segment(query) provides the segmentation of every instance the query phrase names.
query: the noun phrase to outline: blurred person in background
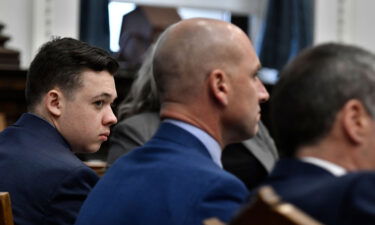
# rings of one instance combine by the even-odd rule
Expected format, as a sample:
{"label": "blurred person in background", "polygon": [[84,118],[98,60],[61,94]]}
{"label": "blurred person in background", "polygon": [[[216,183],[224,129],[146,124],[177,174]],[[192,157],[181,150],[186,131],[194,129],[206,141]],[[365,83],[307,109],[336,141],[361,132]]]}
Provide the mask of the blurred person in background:
{"label": "blurred person in background", "polygon": [[366,225],[375,224],[375,196],[374,192],[375,184],[375,85],[375,55],[363,49],[348,45],[331,43],[320,45],[304,50],[293,60],[286,67],[281,73],[281,77],[273,92],[271,103],[272,122],[274,129],[274,137],[282,158],[276,165],[265,184],[271,185],[282,199],[295,205],[316,219],[327,225]]}

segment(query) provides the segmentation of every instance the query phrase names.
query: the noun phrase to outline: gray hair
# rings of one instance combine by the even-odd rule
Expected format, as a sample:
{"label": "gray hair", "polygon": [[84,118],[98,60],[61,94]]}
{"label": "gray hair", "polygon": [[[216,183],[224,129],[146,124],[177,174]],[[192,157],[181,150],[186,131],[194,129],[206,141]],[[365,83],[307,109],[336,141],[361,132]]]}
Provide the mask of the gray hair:
{"label": "gray hair", "polygon": [[158,112],[160,109],[160,105],[159,98],[153,74],[153,65],[152,65],[155,49],[155,44],[152,44],[146,52],[144,61],[137,73],[137,77],[133,83],[128,95],[120,104],[118,110],[118,116],[119,120],[123,119],[136,114],[147,111],[150,112]]}
{"label": "gray hair", "polygon": [[358,47],[340,44],[331,43],[324,44],[305,50],[290,63],[286,67],[281,73],[281,77],[272,94],[271,103],[271,114],[274,136],[278,147],[285,156],[293,157],[299,147],[316,143],[323,138],[331,131],[336,115],[349,100],[356,99],[362,102],[369,114],[374,118],[375,112],[375,55],[365,50]]}

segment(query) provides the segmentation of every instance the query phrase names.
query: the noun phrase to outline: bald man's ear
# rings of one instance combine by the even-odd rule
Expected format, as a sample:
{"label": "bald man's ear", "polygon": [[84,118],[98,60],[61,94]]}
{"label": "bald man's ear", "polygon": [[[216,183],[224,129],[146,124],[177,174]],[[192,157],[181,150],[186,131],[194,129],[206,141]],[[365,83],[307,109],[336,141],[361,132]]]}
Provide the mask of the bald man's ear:
{"label": "bald man's ear", "polygon": [[213,96],[217,101],[220,104],[224,106],[228,105],[229,100],[228,99],[229,84],[228,75],[223,71],[219,69],[217,69],[212,71],[209,75],[208,79],[209,85],[210,90]]}
{"label": "bald man's ear", "polygon": [[46,108],[47,111],[54,116],[60,116],[62,111],[62,100],[63,96],[61,91],[60,90],[52,89],[46,94],[44,100],[44,104]]}
{"label": "bald man's ear", "polygon": [[345,132],[351,141],[356,144],[361,144],[365,139],[368,134],[367,132],[371,132],[370,128],[372,119],[371,118],[364,106],[360,101],[354,99],[348,101],[343,107],[341,111],[342,115],[342,122]]}

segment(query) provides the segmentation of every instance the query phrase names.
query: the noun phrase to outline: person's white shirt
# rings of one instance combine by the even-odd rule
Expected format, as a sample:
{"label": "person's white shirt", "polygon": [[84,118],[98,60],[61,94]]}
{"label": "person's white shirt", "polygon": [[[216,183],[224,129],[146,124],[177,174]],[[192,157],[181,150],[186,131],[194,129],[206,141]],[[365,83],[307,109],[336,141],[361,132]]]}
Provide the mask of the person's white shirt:
{"label": "person's white shirt", "polygon": [[305,162],[313,164],[317,166],[326,170],[337,177],[345,175],[347,173],[346,169],[340,166],[329,161],[314,157],[304,157],[300,158],[300,160]]}

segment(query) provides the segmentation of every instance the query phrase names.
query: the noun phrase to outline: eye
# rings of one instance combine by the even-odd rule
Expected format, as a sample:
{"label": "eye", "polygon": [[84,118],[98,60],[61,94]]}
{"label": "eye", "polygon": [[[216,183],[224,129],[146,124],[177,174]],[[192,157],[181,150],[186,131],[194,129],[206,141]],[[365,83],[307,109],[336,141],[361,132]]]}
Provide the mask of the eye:
{"label": "eye", "polygon": [[104,104],[104,101],[102,100],[97,100],[99,101],[95,101],[93,104],[98,108],[102,108]]}

